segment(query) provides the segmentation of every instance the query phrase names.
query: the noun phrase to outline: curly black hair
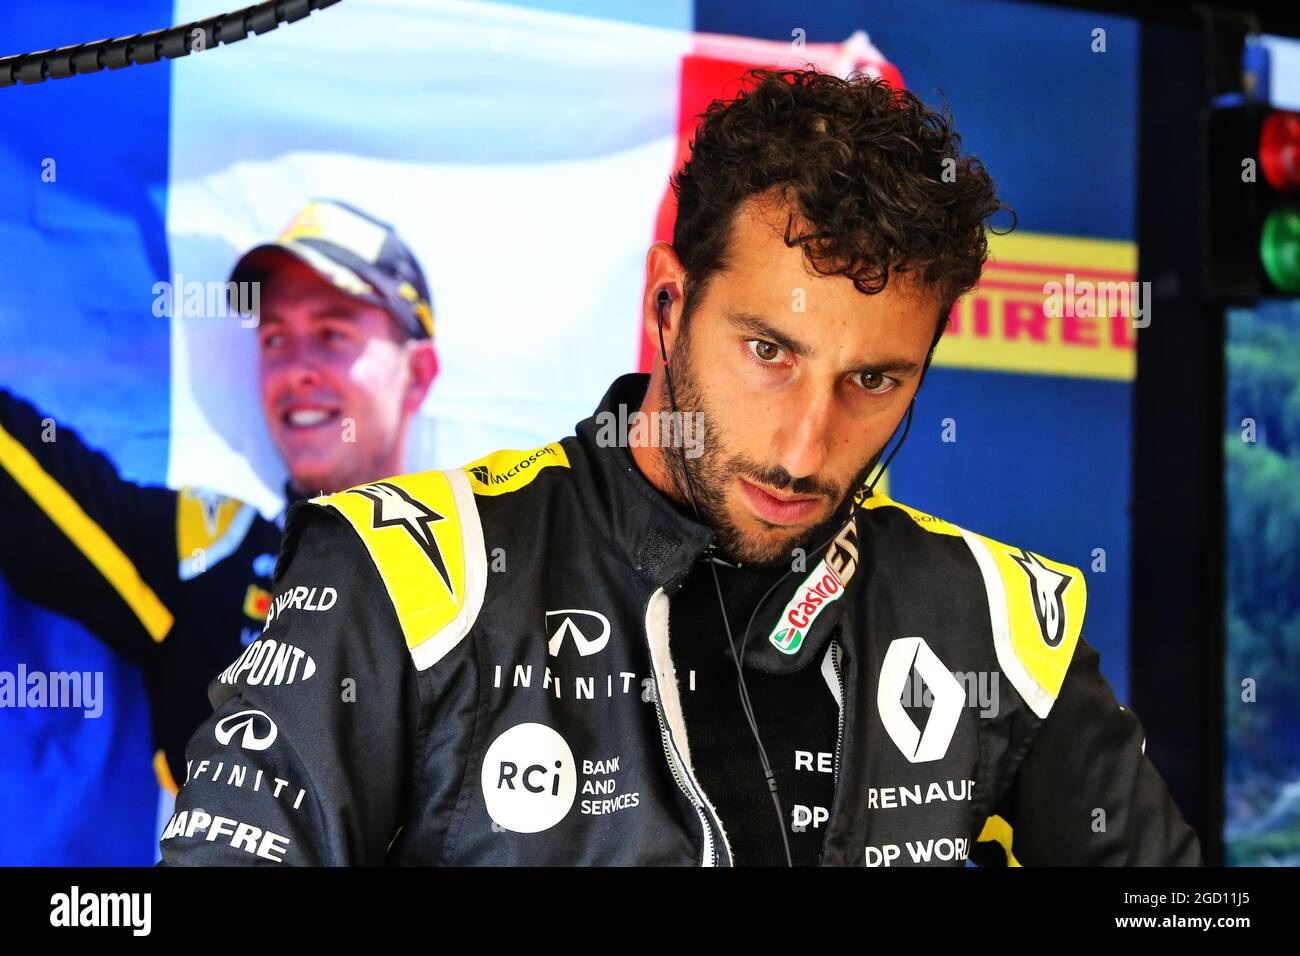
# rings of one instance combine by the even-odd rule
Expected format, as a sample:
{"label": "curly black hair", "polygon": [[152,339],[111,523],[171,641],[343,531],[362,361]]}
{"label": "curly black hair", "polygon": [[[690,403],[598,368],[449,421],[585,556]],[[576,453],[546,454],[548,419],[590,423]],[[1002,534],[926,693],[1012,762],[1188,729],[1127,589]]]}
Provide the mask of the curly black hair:
{"label": "curly black hair", "polygon": [[[952,114],[931,112],[914,93],[893,87],[882,79],[855,73],[847,79],[813,70],[758,69],[749,70],[741,79],[743,90],[733,98],[715,100],[701,115],[689,158],[670,181],[678,203],[672,243],[686,273],[686,314],[711,277],[727,266],[727,245],[737,208],[751,196],[774,195],[792,204],[784,235],[787,246],[802,244],[807,262],[821,275],[846,275],[864,295],[885,289],[891,273],[913,273],[940,292],[941,308],[931,352],[944,331],[953,303],[977,284],[987,256],[985,221],[1001,209],[1015,213],[998,199],[993,182],[978,158],[959,155],[960,136],[952,128]],[[803,231],[795,234],[797,210]]]}

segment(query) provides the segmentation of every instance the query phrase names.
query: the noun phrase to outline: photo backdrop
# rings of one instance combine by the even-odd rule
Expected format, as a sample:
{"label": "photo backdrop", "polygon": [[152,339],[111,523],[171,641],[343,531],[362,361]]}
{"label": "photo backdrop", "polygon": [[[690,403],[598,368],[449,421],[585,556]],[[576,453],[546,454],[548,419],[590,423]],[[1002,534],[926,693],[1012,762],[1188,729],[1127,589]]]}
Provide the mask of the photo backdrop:
{"label": "photo backdrop", "polygon": [[[874,70],[953,110],[965,147],[982,158],[1020,219],[1015,234],[993,240],[993,258],[980,290],[959,305],[918,404],[912,432],[888,477],[891,496],[995,538],[1088,569],[1088,638],[1123,702],[1127,690],[1129,509],[1134,332],[1109,317],[1072,321],[1043,314],[1043,283],[1075,278],[1122,281],[1135,277],[1136,23],[1009,2],[828,3],[795,16],[785,2],[621,4],[348,0],[301,23],[179,61],[0,91],[0,383],[76,429],[137,482],[212,486],[274,514],[283,477],[257,408],[253,335],[232,319],[153,317],[156,281],[223,281],[240,251],[277,233],[311,197],[340,198],[394,224],[420,258],[432,288],[441,368],[410,450],[409,468],[453,467],[499,447],[533,448],[571,431],[617,374],[649,366],[638,315],[646,247],[672,228],[667,186],[697,112],[748,66],[816,64],[827,71]],[[0,710],[0,864],[151,864],[166,798],[153,779],[146,707],[139,677],[75,624],[17,598],[0,579],[0,668],[103,671],[106,700],[100,719],[60,710]],[[227,0],[102,4],[86,0],[54,0],[0,11],[6,54],[182,23],[226,10]]]}

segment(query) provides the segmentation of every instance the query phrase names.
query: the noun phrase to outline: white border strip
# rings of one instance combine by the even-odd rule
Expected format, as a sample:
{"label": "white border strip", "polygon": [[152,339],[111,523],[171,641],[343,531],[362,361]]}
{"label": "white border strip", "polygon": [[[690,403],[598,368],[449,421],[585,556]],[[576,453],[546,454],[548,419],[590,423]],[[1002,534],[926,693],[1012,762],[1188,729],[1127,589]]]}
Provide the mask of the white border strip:
{"label": "white border strip", "polygon": [[450,484],[461,528],[465,567],[465,603],[452,621],[410,651],[417,670],[425,670],[434,665],[453,649],[468,633],[476,621],[484,602],[488,569],[484,539],[476,501],[467,476],[461,469],[443,471]]}
{"label": "white border strip", "polygon": [[670,601],[661,587],[651,596],[646,613],[646,630],[651,651],[652,665],[655,671],[656,692],[662,705],[670,742],[687,777],[688,783],[704,802],[717,825],[729,860],[734,866],[734,857],[721,819],[694,774],[676,677],[669,647],[669,632]]}
{"label": "white border strip", "polygon": [[979,565],[987,592],[991,626],[998,664],[1013,686],[1037,716],[1046,719],[1055,699],[1027,670],[1015,650],[1010,631],[1009,618],[1003,581],[993,556],[984,542],[970,532],[960,528],[963,537]]}

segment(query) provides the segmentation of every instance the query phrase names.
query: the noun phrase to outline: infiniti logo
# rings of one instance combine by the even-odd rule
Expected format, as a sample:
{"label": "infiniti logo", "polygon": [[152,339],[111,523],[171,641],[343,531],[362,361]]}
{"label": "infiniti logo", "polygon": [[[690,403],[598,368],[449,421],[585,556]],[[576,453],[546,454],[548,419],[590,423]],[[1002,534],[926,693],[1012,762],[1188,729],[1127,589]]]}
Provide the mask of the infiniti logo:
{"label": "infiniti logo", "polygon": [[228,716],[217,723],[214,733],[218,742],[224,746],[228,745],[239,734],[238,746],[245,750],[258,751],[267,750],[274,742],[278,734],[278,729],[270,717],[260,710],[244,710]]}
{"label": "infiniti logo", "polygon": [[[571,636],[580,656],[590,656],[602,650],[608,642],[611,630],[609,621],[604,615],[594,611],[577,609],[546,611],[549,637],[548,652],[550,656],[557,657],[567,635]],[[579,616],[595,620],[583,622],[590,633],[598,622],[600,629],[599,636],[591,638],[575,623],[572,616]],[[554,630],[550,630],[552,617],[560,617],[559,624]]]}

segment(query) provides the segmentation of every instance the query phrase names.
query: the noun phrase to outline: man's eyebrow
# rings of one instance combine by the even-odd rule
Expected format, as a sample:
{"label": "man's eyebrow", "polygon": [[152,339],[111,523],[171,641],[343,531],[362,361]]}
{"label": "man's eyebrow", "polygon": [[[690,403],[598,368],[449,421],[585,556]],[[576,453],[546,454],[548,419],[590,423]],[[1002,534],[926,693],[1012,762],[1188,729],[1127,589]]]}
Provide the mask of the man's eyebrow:
{"label": "man's eyebrow", "polygon": [[887,373],[894,373],[906,375],[911,375],[919,372],[922,366],[920,364],[907,359],[897,358],[899,359],[886,359],[868,363],[855,367],[850,371],[855,374],[864,373],[880,374]]}
{"label": "man's eyebrow", "polygon": [[728,311],[727,319],[741,330],[774,343],[792,354],[804,357],[811,357],[814,353],[812,348],[777,330],[761,317],[755,314],[741,311]]}
{"label": "man's eyebrow", "polygon": [[[340,322],[354,323],[359,320],[355,310],[343,305],[330,305],[308,315],[308,322]],[[261,313],[259,325],[263,326],[280,325],[284,324],[284,320],[273,310],[265,310]]]}
{"label": "man's eyebrow", "polygon": [[327,306],[313,313],[310,318],[314,320],[320,319],[331,320],[342,319],[340,320],[357,321],[357,311],[346,306],[336,304]]}
{"label": "man's eyebrow", "polygon": [[[765,320],[756,314],[740,311],[728,311],[727,316],[728,320],[743,331],[774,343],[792,354],[804,357],[814,356],[814,350],[809,346],[795,340],[774,328]],[[852,373],[870,373],[874,374],[891,373],[910,375],[920,371],[922,365],[907,358],[887,358],[861,364],[848,370]]]}

